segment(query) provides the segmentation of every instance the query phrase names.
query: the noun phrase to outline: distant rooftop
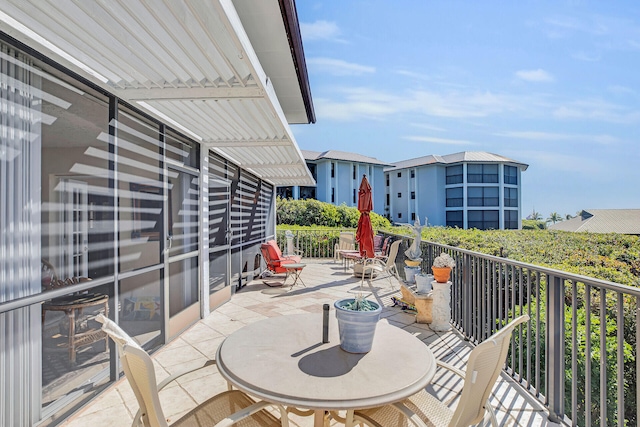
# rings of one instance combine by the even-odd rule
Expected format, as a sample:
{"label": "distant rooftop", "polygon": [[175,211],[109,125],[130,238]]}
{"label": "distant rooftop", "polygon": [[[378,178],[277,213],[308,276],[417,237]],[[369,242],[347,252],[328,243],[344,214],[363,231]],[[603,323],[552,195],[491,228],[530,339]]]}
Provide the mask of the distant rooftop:
{"label": "distant rooftop", "polygon": [[375,165],[390,166],[391,163],[381,161],[375,158],[366,156],[356,153],[347,152],[332,150],[321,152],[305,150],[300,150],[304,158],[311,161],[324,159],[327,160],[337,160],[373,164]]}
{"label": "distant rooftop", "polygon": [[640,235],[640,209],[590,209],[588,210],[583,210],[580,215],[569,220],[561,221],[549,226],[549,229],[556,230],[580,232],[607,233],[614,233]]}
{"label": "distant rooftop", "polygon": [[500,155],[486,152],[474,152],[466,151],[445,155],[429,155],[392,163],[390,167],[384,170],[400,169],[409,168],[432,164],[453,164],[463,162],[490,162],[511,163],[519,167],[523,171],[527,169],[528,165]]}

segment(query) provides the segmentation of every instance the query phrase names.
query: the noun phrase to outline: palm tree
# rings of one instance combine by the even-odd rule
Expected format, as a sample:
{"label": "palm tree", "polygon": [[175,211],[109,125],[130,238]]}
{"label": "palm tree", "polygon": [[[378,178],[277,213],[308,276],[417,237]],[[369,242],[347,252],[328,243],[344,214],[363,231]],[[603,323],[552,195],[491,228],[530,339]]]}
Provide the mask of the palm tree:
{"label": "palm tree", "polygon": [[563,220],[561,215],[560,215],[556,212],[552,212],[547,220],[547,222],[551,222],[554,224]]}
{"label": "palm tree", "polygon": [[529,219],[538,221],[543,219],[542,215],[540,213],[535,211],[535,207],[529,217]]}
{"label": "palm tree", "polygon": [[571,219],[575,217],[570,214],[566,214],[565,217],[566,220],[570,220]]}

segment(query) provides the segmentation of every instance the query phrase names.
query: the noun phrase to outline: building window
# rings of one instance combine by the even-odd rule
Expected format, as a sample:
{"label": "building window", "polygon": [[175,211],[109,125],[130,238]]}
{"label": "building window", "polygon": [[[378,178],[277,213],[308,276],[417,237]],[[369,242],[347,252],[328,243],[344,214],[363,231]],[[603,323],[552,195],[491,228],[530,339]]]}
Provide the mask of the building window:
{"label": "building window", "polygon": [[414,199],[416,198],[415,191],[411,191],[411,192],[410,196],[412,200],[416,200]]}
{"label": "building window", "polygon": [[450,188],[446,189],[446,207],[463,207],[463,187],[456,187],[454,188]]}
{"label": "building window", "polygon": [[467,206],[499,206],[499,187],[469,187],[467,197]]}
{"label": "building window", "polygon": [[304,200],[311,199],[316,199],[316,187],[306,186],[301,186],[300,189],[300,199]]}
{"label": "building window", "polygon": [[356,180],[356,165],[354,165],[356,164],[352,165],[352,172],[353,180]]}
{"label": "building window", "polygon": [[504,229],[518,229],[518,211],[516,210],[505,210],[504,213]]}
{"label": "building window", "polygon": [[331,178],[334,178],[335,176],[335,163],[333,162],[331,162]]}
{"label": "building window", "polygon": [[316,164],[310,163],[306,163],[307,167],[311,174],[314,180],[317,180],[317,173]]}
{"label": "building window", "polygon": [[507,184],[517,185],[518,183],[517,168],[512,166],[506,166],[505,164],[504,169],[504,183]]}
{"label": "building window", "polygon": [[402,218],[402,214],[400,211],[397,216],[400,220]]}
{"label": "building window", "polygon": [[516,188],[504,188],[504,206],[507,207],[518,207],[518,189]]}
{"label": "building window", "polygon": [[398,172],[397,175],[398,178],[401,178],[402,174],[401,172]]}
{"label": "building window", "polygon": [[457,165],[455,166],[450,166],[446,168],[446,184],[458,184],[463,182],[463,165]]}
{"label": "building window", "polygon": [[415,212],[412,212],[411,215],[411,220],[414,221],[415,221],[416,217],[416,216]]}
{"label": "building window", "polygon": [[412,169],[410,172],[410,178],[415,178],[415,170]]}
{"label": "building window", "polygon": [[499,211],[495,210],[470,210],[467,212],[468,218],[468,228],[475,228],[480,230],[499,229]]}
{"label": "building window", "polygon": [[335,188],[332,187],[331,192],[331,203],[335,203]]}
{"label": "building window", "polygon": [[390,194],[386,194],[386,205],[389,206],[390,204]]}
{"label": "building window", "polygon": [[353,203],[356,203],[356,189],[353,189]]}
{"label": "building window", "polygon": [[397,195],[398,198],[401,198],[402,197],[402,193],[400,192],[398,192]]}
{"label": "building window", "polygon": [[390,183],[390,179],[389,174],[387,174],[385,175],[386,181],[386,186],[389,187]]}
{"label": "building window", "polygon": [[447,211],[446,214],[446,226],[449,227],[454,227],[463,228],[463,211]]}
{"label": "building window", "polygon": [[467,164],[467,183],[498,183],[498,164]]}

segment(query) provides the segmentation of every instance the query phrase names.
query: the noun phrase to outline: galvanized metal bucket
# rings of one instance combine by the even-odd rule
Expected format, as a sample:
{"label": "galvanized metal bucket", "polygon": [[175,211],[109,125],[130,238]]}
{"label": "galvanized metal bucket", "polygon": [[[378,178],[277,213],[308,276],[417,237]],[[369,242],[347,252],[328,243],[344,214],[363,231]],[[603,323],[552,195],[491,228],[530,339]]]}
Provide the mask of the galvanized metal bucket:
{"label": "galvanized metal bucket", "polygon": [[356,311],[344,308],[345,305],[353,303],[354,297],[335,301],[336,315],[338,325],[340,341],[340,347],[345,351],[352,353],[366,353],[370,351],[372,347],[376,326],[380,318],[382,307],[375,302],[367,300],[376,309],[372,311]]}

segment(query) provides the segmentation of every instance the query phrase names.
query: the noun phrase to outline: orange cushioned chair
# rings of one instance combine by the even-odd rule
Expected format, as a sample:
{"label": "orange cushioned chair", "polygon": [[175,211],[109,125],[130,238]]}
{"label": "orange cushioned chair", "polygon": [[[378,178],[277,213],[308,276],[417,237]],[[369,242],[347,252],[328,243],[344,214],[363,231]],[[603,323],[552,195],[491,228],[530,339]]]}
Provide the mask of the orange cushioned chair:
{"label": "orange cushioned chair", "polygon": [[283,264],[294,263],[300,263],[301,257],[296,255],[292,256],[285,256],[284,257],[275,240],[271,240],[261,245],[261,252],[269,270],[276,274],[281,273],[286,273],[287,271],[284,267],[280,266]]}

